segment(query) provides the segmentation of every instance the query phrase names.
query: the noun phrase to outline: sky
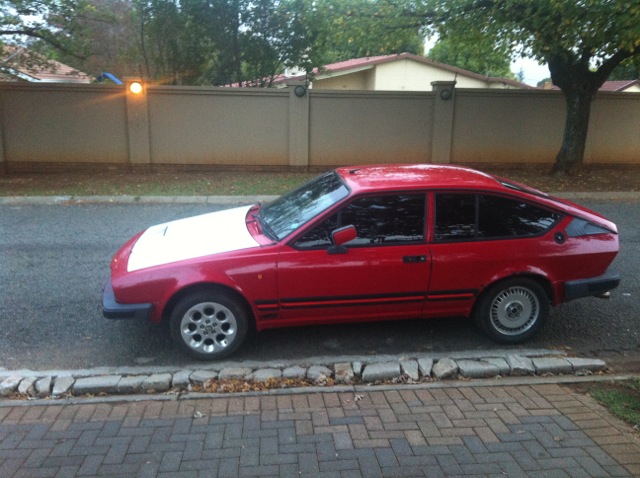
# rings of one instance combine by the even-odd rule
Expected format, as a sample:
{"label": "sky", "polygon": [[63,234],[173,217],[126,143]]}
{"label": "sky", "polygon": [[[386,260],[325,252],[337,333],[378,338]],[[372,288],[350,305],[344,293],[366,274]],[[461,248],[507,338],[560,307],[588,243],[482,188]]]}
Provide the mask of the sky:
{"label": "sky", "polygon": [[[516,76],[522,68],[524,75],[524,80],[523,82],[532,86],[537,86],[538,82],[544,79],[550,78],[550,73],[546,64],[540,65],[537,61],[527,58],[519,58],[511,63],[511,70]],[[437,40],[437,36],[433,36],[425,38],[424,47],[425,57],[428,52],[435,44]]]}
{"label": "sky", "polygon": [[536,86],[538,82],[544,79],[550,78],[550,73],[547,65],[545,64],[540,65],[537,61],[527,58],[520,58],[511,63],[511,69],[514,74],[518,75],[518,74],[522,68],[524,75],[524,83],[528,84],[532,86]]}

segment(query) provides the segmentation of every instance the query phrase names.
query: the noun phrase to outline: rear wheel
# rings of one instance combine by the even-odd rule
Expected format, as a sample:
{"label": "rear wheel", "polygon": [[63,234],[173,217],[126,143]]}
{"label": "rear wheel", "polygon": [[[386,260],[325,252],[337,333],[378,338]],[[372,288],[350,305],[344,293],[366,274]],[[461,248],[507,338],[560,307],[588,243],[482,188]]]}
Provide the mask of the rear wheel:
{"label": "rear wheel", "polygon": [[548,296],[542,286],[534,280],[523,278],[507,280],[493,285],[481,298],[475,313],[476,322],[480,324],[485,333],[497,342],[507,344],[515,344],[524,342],[534,335],[546,322],[550,308]]}
{"label": "rear wheel", "polygon": [[170,328],[172,338],[181,349],[192,357],[201,360],[214,360],[227,357],[240,347],[246,336],[249,322],[248,315],[244,306],[230,295],[223,292],[199,292],[186,297],[177,304],[170,319]]}

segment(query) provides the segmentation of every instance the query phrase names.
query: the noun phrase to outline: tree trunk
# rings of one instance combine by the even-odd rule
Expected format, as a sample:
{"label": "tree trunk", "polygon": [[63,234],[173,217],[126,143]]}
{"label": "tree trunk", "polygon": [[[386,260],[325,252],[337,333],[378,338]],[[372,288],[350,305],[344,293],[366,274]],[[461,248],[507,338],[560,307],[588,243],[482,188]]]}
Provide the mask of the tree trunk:
{"label": "tree trunk", "polygon": [[567,109],[563,143],[556,157],[556,162],[553,169],[553,173],[563,173],[568,174],[581,168],[583,160],[589,124],[591,105],[593,98],[593,93],[574,90],[564,91]]}

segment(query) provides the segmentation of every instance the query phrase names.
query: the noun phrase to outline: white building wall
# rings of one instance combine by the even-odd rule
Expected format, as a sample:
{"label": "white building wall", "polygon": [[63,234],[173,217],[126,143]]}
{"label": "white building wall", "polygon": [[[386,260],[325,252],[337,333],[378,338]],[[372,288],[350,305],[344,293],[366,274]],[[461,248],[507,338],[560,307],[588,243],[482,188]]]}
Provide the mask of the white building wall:
{"label": "white building wall", "polygon": [[489,85],[485,82],[474,78],[458,75],[454,72],[446,70],[433,66],[421,63],[408,59],[403,59],[397,61],[376,65],[375,78],[375,91],[382,91],[388,90],[395,91],[432,91],[431,83],[435,81],[457,81],[456,88],[485,88]]}

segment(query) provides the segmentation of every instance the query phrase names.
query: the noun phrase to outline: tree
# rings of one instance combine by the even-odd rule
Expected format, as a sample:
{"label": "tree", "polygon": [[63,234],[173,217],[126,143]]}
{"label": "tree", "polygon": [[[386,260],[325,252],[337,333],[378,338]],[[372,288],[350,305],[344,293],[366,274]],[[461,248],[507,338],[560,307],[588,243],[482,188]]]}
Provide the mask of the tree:
{"label": "tree", "polygon": [[609,78],[611,80],[633,80],[640,79],[640,56],[635,56],[617,66],[612,72]]}
{"label": "tree", "polygon": [[105,70],[121,77],[139,75],[156,82],[167,84],[197,84],[257,86],[270,86],[274,78],[287,67],[296,67],[308,72],[321,65],[355,57],[405,52],[422,53],[422,38],[418,28],[399,28],[387,25],[378,29],[379,24],[363,13],[385,5],[385,0],[195,0],[0,0],[0,12],[3,29],[0,34],[44,52],[47,56],[97,76]]}
{"label": "tree", "polygon": [[[60,50],[49,45],[40,47],[46,50],[47,56],[87,73],[97,77],[104,72],[109,72],[120,78],[142,75],[137,40],[138,36],[136,28],[138,23],[135,19],[135,8],[130,0],[86,0],[87,9],[91,9],[92,14],[83,16],[75,21],[81,24],[86,34],[80,38],[69,38],[68,50]],[[77,51],[83,51],[84,55],[78,55]]]}
{"label": "tree", "polygon": [[[20,62],[28,67],[35,65],[46,65],[46,59],[37,53],[38,45],[53,45],[57,50],[73,53],[80,58],[86,51],[80,47],[87,34],[80,19],[92,15],[92,11],[84,0],[0,0],[0,52],[3,45],[33,46],[33,49],[27,51],[20,55]],[[75,43],[76,47],[70,47]]]}
{"label": "tree", "polygon": [[269,86],[276,75],[287,66],[306,65],[313,40],[315,36],[312,19],[314,12],[312,4],[302,0],[183,0],[181,4],[190,28],[198,32],[198,37],[209,47],[209,54],[202,66],[199,83],[219,85],[236,84],[243,86]]}
{"label": "tree", "polygon": [[424,3],[399,3],[399,14],[411,25],[419,24],[428,29],[451,35],[472,31],[483,33],[491,37],[502,39],[511,52],[518,52],[548,64],[552,81],[563,91],[566,101],[566,117],[563,142],[556,158],[554,172],[570,172],[582,165],[588,129],[591,104],[598,90],[618,65],[640,55],[640,2],[636,0],[580,0],[574,1],[556,0],[424,0]]}
{"label": "tree", "polygon": [[158,83],[167,84],[193,84],[200,77],[202,64],[207,54],[203,49],[202,42],[196,36],[188,15],[180,4],[174,0],[135,0],[134,22],[136,29],[138,60],[143,76]]}
{"label": "tree", "polygon": [[311,18],[311,27],[315,32],[315,38],[312,44],[315,55],[314,67],[355,58],[402,53],[406,52],[422,55],[424,51],[424,36],[419,25],[408,26],[395,18],[397,6],[387,0],[325,0],[318,2],[306,0],[310,5],[314,5],[314,14]]}
{"label": "tree", "polygon": [[454,37],[450,36],[440,37],[432,49],[428,52],[427,57],[436,61],[480,74],[489,77],[499,77],[515,79],[515,75],[511,72],[509,50],[500,42],[472,30],[463,37],[458,36]]}

